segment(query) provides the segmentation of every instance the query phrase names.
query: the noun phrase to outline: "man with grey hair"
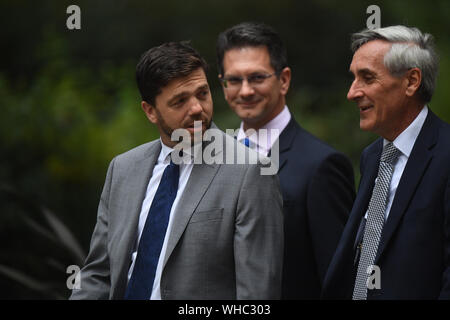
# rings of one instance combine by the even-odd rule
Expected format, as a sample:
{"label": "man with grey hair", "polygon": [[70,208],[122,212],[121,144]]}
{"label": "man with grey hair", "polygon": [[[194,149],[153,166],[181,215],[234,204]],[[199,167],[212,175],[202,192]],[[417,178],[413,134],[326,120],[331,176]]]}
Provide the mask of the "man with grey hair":
{"label": "man with grey hair", "polygon": [[450,147],[450,126],[441,120],[432,112],[429,104],[433,94],[438,68],[438,62],[431,35],[421,33],[418,29],[401,26],[394,26],[355,33],[352,38],[353,59],[349,69],[354,78],[347,97],[358,105],[360,116],[360,129],[377,133],[381,137],[363,151],[361,158],[361,177],[359,189],[349,220],[327,273],[322,294],[323,299],[450,299]]}

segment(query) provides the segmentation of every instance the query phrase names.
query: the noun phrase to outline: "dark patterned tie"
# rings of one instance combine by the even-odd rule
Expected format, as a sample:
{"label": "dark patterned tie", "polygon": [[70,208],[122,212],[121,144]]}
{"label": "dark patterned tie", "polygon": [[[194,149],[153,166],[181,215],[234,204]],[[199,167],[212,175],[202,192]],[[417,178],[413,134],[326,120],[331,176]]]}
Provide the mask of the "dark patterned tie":
{"label": "dark patterned tie", "polygon": [[390,142],[385,145],[382,153],[379,166],[378,174],[369,204],[367,212],[367,220],[364,233],[361,252],[361,256],[359,261],[353,294],[353,300],[367,300],[367,281],[369,276],[368,267],[372,267],[376,256],[385,220],[385,213],[394,165],[401,152]]}
{"label": "dark patterned tie", "polygon": [[133,271],[125,293],[125,299],[142,300],[150,299],[156,271],[168,224],[170,212],[177,193],[179,178],[179,166],[171,162],[165,169],[152,203],[145,223],[139,243],[137,255]]}

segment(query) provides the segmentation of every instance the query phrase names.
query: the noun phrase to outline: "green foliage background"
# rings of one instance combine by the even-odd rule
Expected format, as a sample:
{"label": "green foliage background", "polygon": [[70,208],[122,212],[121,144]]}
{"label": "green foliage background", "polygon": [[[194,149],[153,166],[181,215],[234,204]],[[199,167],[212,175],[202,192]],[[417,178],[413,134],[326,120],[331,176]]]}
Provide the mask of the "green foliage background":
{"label": "green foliage background", "polygon": [[[434,35],[440,58],[440,73],[435,95],[430,107],[439,116],[449,123],[450,81],[450,2],[446,0],[434,1],[318,1],[270,0],[246,1],[242,0],[138,1],[0,1],[0,36],[2,43],[0,67],[0,275],[1,299],[64,298],[68,296],[66,267],[72,264],[82,264],[96,219],[96,210],[108,163],[117,154],[158,137],[157,129],[149,124],[140,108],[140,101],[134,78],[134,68],[141,54],[151,47],[167,41],[190,40],[210,64],[209,79],[213,94],[215,123],[222,129],[239,127],[239,119],[228,109],[218,82],[215,58],[215,43],[218,33],[237,23],[250,20],[266,22],[277,29],[287,45],[289,62],[293,72],[292,85],[288,95],[288,106],[302,126],[350,157],[358,180],[359,155],[364,147],[376,138],[373,134],[359,131],[358,112],[354,104],[345,100],[350,81],[348,67],[351,60],[349,35],[364,28],[368,17],[365,9],[372,4],[380,5],[382,26],[401,24],[415,26]],[[81,30],[70,31],[66,27],[66,7],[76,3],[81,9]]]}

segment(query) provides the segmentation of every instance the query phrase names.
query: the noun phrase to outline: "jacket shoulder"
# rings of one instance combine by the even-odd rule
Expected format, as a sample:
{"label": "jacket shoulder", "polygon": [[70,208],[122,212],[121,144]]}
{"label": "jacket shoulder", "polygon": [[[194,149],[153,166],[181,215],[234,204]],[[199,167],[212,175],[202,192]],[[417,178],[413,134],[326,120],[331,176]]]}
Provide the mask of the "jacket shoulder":
{"label": "jacket shoulder", "polygon": [[349,158],[331,146],[308,131],[299,126],[295,128],[296,134],[294,138],[292,143],[290,152],[301,155],[303,158],[308,159],[309,162],[318,164],[322,162],[331,157],[336,157],[344,159],[349,162],[350,162]]}
{"label": "jacket shoulder", "polygon": [[151,153],[151,150],[157,147],[159,142],[159,139],[157,139],[147,143],[145,143],[136,147],[116,156],[114,161],[121,162],[136,161],[146,157]]}

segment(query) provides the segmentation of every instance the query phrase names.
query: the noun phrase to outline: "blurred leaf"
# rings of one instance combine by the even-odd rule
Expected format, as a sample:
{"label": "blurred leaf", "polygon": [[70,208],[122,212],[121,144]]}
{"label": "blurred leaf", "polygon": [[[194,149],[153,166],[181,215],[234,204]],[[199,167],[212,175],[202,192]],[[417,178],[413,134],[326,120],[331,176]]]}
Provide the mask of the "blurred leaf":
{"label": "blurred leaf", "polygon": [[57,238],[68,250],[77,260],[78,265],[82,265],[86,256],[83,250],[73,235],[67,227],[49,210],[45,208],[42,208],[43,214],[44,212],[45,217],[49,223]]}
{"label": "blurred leaf", "polygon": [[44,292],[48,293],[50,297],[62,300],[63,296],[54,292],[52,286],[42,281],[40,281],[21,272],[12,268],[8,267],[4,265],[0,265],[0,274],[10,279],[19,283],[27,288],[35,291]]}
{"label": "blurred leaf", "polygon": [[25,215],[20,216],[26,224],[39,235],[50,240],[51,242],[58,243],[57,239],[54,235],[49,232],[49,230],[40,225],[40,224],[30,217]]}

